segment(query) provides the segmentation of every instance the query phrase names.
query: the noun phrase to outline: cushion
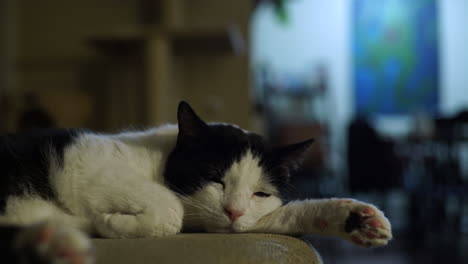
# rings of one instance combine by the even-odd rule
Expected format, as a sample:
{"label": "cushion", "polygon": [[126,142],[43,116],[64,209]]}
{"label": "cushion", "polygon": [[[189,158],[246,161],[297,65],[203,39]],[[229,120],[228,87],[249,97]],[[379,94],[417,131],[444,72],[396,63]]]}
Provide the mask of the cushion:
{"label": "cushion", "polygon": [[320,256],[315,249],[301,239],[288,236],[269,234],[181,234],[161,238],[139,239],[94,239],[96,248],[97,264],[142,263],[202,263],[206,264],[215,263],[231,264],[246,263],[282,263],[286,264],[291,263],[297,264],[306,263],[311,264],[322,263]]}

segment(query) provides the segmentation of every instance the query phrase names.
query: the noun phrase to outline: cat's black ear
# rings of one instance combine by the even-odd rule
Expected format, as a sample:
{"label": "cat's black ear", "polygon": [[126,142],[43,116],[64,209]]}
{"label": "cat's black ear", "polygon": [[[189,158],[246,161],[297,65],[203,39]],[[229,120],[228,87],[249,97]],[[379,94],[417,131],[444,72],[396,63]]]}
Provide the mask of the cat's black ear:
{"label": "cat's black ear", "polygon": [[305,155],[307,151],[315,140],[313,139],[308,139],[308,140],[277,148],[275,151],[275,161],[277,166],[286,167],[290,170],[296,170],[302,163],[304,159]]}
{"label": "cat's black ear", "polygon": [[187,137],[195,138],[200,135],[204,133],[208,126],[202,119],[198,117],[198,116],[188,103],[181,101],[178,106],[178,110],[177,115],[179,131],[179,139]]}

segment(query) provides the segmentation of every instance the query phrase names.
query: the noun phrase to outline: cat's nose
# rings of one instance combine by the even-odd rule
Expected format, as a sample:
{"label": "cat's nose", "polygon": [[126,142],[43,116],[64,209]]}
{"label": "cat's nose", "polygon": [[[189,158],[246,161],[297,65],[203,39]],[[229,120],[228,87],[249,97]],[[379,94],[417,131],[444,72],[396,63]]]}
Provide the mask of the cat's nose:
{"label": "cat's nose", "polygon": [[224,210],[226,214],[231,220],[233,222],[234,222],[245,213],[242,211],[227,207],[225,207]]}

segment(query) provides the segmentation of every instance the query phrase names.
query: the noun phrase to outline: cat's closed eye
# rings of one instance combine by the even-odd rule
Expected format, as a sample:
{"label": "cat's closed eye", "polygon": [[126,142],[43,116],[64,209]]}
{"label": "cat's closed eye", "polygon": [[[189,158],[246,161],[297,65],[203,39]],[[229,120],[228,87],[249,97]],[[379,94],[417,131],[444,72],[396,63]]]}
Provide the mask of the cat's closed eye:
{"label": "cat's closed eye", "polygon": [[223,190],[225,189],[225,184],[222,180],[216,179],[211,180],[215,183],[220,184],[221,185]]}
{"label": "cat's closed eye", "polygon": [[264,192],[256,192],[252,195],[259,197],[263,197],[267,198],[265,197],[269,197],[272,195]]}

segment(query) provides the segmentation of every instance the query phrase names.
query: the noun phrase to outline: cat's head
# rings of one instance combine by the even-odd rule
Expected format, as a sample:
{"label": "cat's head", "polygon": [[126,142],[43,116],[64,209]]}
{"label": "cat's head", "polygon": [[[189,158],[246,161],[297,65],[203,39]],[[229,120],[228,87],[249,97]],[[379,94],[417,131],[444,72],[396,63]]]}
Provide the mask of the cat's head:
{"label": "cat's head", "polygon": [[184,203],[185,212],[184,221],[186,226],[199,228],[212,232],[239,232],[246,231],[253,227],[260,218],[276,209],[282,205],[282,198],[290,176],[290,172],[298,167],[302,157],[313,141],[312,139],[295,144],[281,147],[269,146],[261,136],[241,129],[235,125],[219,123],[204,123],[186,102],[180,102],[178,109],[178,123],[179,129],[177,143],[167,160],[165,175],[166,183],[181,196]]}

